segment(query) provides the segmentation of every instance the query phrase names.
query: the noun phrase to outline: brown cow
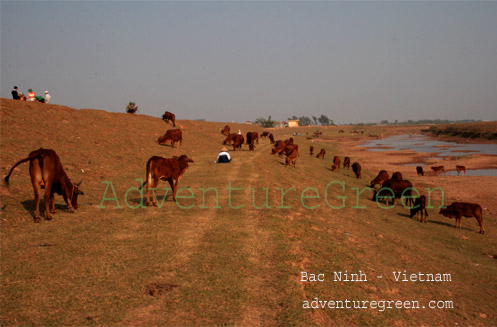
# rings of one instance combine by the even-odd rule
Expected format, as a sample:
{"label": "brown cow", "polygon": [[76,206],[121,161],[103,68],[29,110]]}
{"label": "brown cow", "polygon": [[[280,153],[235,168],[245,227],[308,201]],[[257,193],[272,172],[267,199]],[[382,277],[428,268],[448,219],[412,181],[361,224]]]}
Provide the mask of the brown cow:
{"label": "brown cow", "polygon": [[340,168],[340,158],[338,156],[334,156],[333,161],[333,163],[331,169],[333,171],[337,170],[338,172]]}
{"label": "brown cow", "polygon": [[279,140],[275,142],[274,147],[271,152],[271,154],[277,154],[279,155],[285,150],[286,146],[285,142],[281,140]]}
{"label": "brown cow", "polygon": [[[392,197],[392,192],[394,193],[393,200],[393,205],[395,205],[395,199],[400,198],[404,196],[408,197],[408,203],[413,206],[414,201],[411,195],[413,186],[411,182],[407,180],[397,180],[389,179],[384,181],[381,188],[374,191],[373,199],[371,200],[376,201],[378,196]],[[389,201],[387,197],[386,200],[387,206]],[[379,194],[381,191],[381,195]]]}
{"label": "brown cow", "polygon": [[319,153],[317,154],[317,158],[324,159],[326,151],[324,150],[326,149],[321,149]]}
{"label": "brown cow", "polygon": [[70,212],[74,212],[74,210],[78,208],[77,197],[84,194],[79,188],[81,182],[73,184],[68,177],[61,163],[60,159],[54,150],[41,148],[30,153],[28,157],[17,162],[10,170],[8,174],[4,179],[8,185],[10,176],[16,166],[29,161],[29,170],[35,197],[35,222],[40,222],[39,204],[40,200],[40,189],[44,189],[45,213],[45,219],[49,220],[53,219],[51,213],[55,213],[54,195],[56,193],[63,196],[64,200],[68,206]]}
{"label": "brown cow", "polygon": [[[147,162],[146,169],[146,178],[142,185],[142,187],[146,184],[146,205],[150,206],[150,188],[156,189],[158,184],[159,180],[165,180],[169,182],[172,192],[174,201],[176,201],[176,194],[178,182],[188,167],[188,162],[195,162],[185,155],[179,157],[167,158],[156,156],[151,157]],[[156,206],[156,197],[153,195],[152,200],[153,205]]]}
{"label": "brown cow", "polygon": [[423,166],[422,168],[422,166],[418,166],[416,168],[417,174],[418,176],[422,175],[420,176],[424,176]]}
{"label": "brown cow", "polygon": [[456,170],[459,177],[459,174],[462,172],[464,172],[464,176],[466,173],[466,167],[464,166],[456,165]]}
{"label": "brown cow", "polygon": [[246,142],[247,144],[251,144],[255,143],[259,144],[258,139],[258,133],[256,132],[247,132],[246,137],[247,137]]}
{"label": "brown cow", "polygon": [[314,153],[314,146],[311,145],[310,148],[310,155],[312,156]]}
{"label": "brown cow", "polygon": [[298,145],[294,144],[290,145],[287,145],[285,149],[286,158],[285,162],[285,166],[291,165],[295,168],[298,155]]}
{"label": "brown cow", "polygon": [[376,184],[380,184],[380,188],[384,182],[390,178],[390,177],[387,171],[385,170],[380,170],[380,171],[375,179],[371,181],[370,186],[372,188],[374,188]]}
{"label": "brown cow", "polygon": [[361,177],[361,165],[358,163],[356,162],[352,164],[352,168],[354,173],[355,173],[356,177],[359,178]]}
{"label": "brown cow", "polygon": [[234,143],[233,142],[237,134],[235,133],[230,133],[225,139],[223,142],[223,145]]}
{"label": "brown cow", "polygon": [[445,173],[444,166],[432,166],[431,168],[435,173],[437,176],[439,173],[440,172]]}
{"label": "brown cow", "polygon": [[343,163],[343,168],[346,169],[344,168],[350,169],[350,157],[345,157]]}
{"label": "brown cow", "polygon": [[175,129],[171,130],[167,130],[165,134],[163,136],[159,137],[158,142],[161,145],[166,145],[164,144],[170,143],[172,147],[175,147],[174,143],[179,142],[180,145],[182,145],[182,131],[179,129]]}
{"label": "brown cow", "polygon": [[427,223],[427,219],[428,213],[426,209],[426,196],[424,195],[419,196],[421,197],[416,198],[414,202],[414,206],[410,209],[410,218],[413,218],[415,214],[416,215],[419,216],[417,217],[418,221]]}
{"label": "brown cow", "polygon": [[230,126],[226,125],[225,125],[223,129],[221,130],[221,134],[228,136],[230,133]]}
{"label": "brown cow", "polygon": [[269,137],[271,144],[274,144],[275,142],[274,137],[272,133],[270,133],[268,137]]}
{"label": "brown cow", "polygon": [[391,178],[391,179],[398,180],[402,180],[403,178],[402,173],[397,171],[398,172],[394,172]]}
{"label": "brown cow", "polygon": [[175,126],[175,115],[172,113],[168,111],[166,111],[162,117],[162,118],[167,124],[170,120],[172,123],[174,128]]}
{"label": "brown cow", "polygon": [[269,136],[269,132],[267,131],[263,131],[265,132],[262,132],[260,136],[261,136],[261,140],[263,138],[265,138]]}
{"label": "brown cow", "polygon": [[451,218],[455,218],[456,220],[455,228],[459,227],[460,229],[462,226],[461,217],[463,216],[468,218],[471,217],[475,217],[477,220],[480,227],[479,233],[484,234],[485,230],[483,225],[482,212],[482,207],[479,205],[474,203],[454,202],[445,209],[441,209],[439,213],[446,217]]}
{"label": "brown cow", "polygon": [[244,142],[245,141],[243,136],[238,134],[237,133],[233,140],[233,151],[237,151],[235,150],[237,149],[241,150],[241,148]]}

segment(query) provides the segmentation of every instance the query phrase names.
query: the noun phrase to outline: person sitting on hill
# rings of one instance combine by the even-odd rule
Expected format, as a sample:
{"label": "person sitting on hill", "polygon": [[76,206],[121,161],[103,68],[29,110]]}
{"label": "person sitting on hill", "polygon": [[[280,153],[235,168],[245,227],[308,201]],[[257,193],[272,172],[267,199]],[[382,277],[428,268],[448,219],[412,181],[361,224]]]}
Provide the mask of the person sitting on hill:
{"label": "person sitting on hill", "polygon": [[138,110],[138,106],[133,102],[129,102],[128,106],[126,108],[126,112],[132,114],[133,114]]}
{"label": "person sitting on hill", "polygon": [[16,86],[15,85],[12,91],[11,90],[12,98],[15,100],[20,100],[20,97],[18,91],[18,87]]}
{"label": "person sitting on hill", "polygon": [[231,161],[231,160],[230,156],[226,147],[222,147],[220,151],[221,151],[218,156],[216,161],[214,162],[217,163],[230,163]]}
{"label": "person sitting on hill", "polygon": [[36,96],[35,99],[39,102],[44,103],[45,101],[45,99],[41,96]]}
{"label": "person sitting on hill", "polygon": [[36,101],[36,94],[32,89],[28,89],[28,97],[29,101]]}

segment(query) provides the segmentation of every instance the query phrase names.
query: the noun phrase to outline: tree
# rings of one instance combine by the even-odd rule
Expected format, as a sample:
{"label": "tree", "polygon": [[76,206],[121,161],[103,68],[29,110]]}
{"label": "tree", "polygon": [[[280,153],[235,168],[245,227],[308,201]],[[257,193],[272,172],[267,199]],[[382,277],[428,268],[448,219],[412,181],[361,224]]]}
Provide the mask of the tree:
{"label": "tree", "polygon": [[329,121],[331,120],[325,115],[321,115],[318,119],[319,123],[323,126],[328,126],[333,124],[333,121]]}
{"label": "tree", "polygon": [[309,117],[305,116],[303,116],[298,118],[299,120],[299,126],[307,126],[312,125],[312,121]]}
{"label": "tree", "polygon": [[312,116],[312,118],[314,122],[315,125],[318,125],[317,117],[316,116]]}
{"label": "tree", "polygon": [[274,127],[274,122],[271,118],[271,114],[268,118],[269,119],[265,119],[262,117],[260,117],[255,120],[255,124],[261,125],[261,126],[265,128],[269,128]]}

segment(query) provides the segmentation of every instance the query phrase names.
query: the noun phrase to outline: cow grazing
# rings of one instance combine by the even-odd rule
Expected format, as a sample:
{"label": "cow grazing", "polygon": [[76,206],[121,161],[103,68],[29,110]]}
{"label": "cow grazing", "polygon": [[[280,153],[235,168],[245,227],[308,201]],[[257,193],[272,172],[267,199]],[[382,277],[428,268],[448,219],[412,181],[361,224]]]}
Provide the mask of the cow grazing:
{"label": "cow grazing", "polygon": [[418,166],[416,168],[417,174],[418,176],[422,175],[420,176],[424,176],[423,166],[422,168],[422,166]]}
{"label": "cow grazing", "polygon": [[260,139],[265,138],[269,136],[269,132],[265,131],[263,132],[262,132],[260,136],[262,138]]}
{"label": "cow grazing", "polygon": [[403,178],[402,173],[397,171],[398,172],[394,172],[391,178],[391,179],[398,180],[402,180]]}
{"label": "cow grazing", "polygon": [[462,226],[461,217],[463,216],[468,218],[471,217],[475,217],[479,225],[480,229],[479,233],[484,234],[485,230],[483,225],[482,212],[482,207],[479,205],[474,203],[454,202],[446,208],[440,210],[439,214],[441,214],[446,217],[451,218],[455,218],[456,220],[455,228],[459,227],[460,229]]}
{"label": "cow grazing", "polygon": [[343,163],[343,168],[346,169],[344,168],[350,169],[350,157],[345,157]]}
{"label": "cow grazing", "polygon": [[461,172],[464,172],[464,176],[466,173],[466,167],[464,166],[456,165],[456,169],[458,176],[459,176]]}
{"label": "cow grazing", "polygon": [[286,146],[285,142],[281,140],[279,140],[275,142],[274,147],[271,152],[271,154],[276,154],[280,155],[285,150]]}
{"label": "cow grazing", "polygon": [[237,133],[233,141],[233,151],[240,150],[242,146],[245,141],[243,136],[238,134]]}
{"label": "cow grazing", "polygon": [[256,132],[247,132],[246,137],[246,143],[248,144],[259,143],[258,140],[258,133]]}
{"label": "cow grazing", "polygon": [[223,142],[223,145],[230,144],[232,144],[233,143],[235,138],[238,134],[234,133],[230,133],[225,139]]}
{"label": "cow grazing", "polygon": [[223,129],[221,130],[221,134],[228,136],[230,133],[230,126],[226,125],[225,125]]}
{"label": "cow grazing", "polygon": [[170,143],[172,147],[175,147],[175,143],[179,142],[180,145],[182,145],[182,131],[179,129],[175,129],[171,130],[167,130],[165,134],[163,136],[159,137],[158,142],[160,145],[164,145],[168,143]]}
{"label": "cow grazing", "polygon": [[356,162],[352,164],[352,169],[358,179],[359,178],[361,177],[361,165],[358,163]]}
{"label": "cow grazing", "polygon": [[274,144],[275,142],[274,137],[272,133],[270,133],[268,137],[269,137],[271,144]]}
{"label": "cow grazing", "polygon": [[294,144],[290,145],[287,145],[285,148],[286,159],[285,162],[285,166],[291,165],[295,168],[298,155],[298,145]]}
{"label": "cow grazing", "polygon": [[162,118],[167,124],[170,120],[172,123],[174,128],[176,126],[175,123],[175,115],[172,113],[168,111],[166,111],[162,117]]}
{"label": "cow grazing", "polygon": [[[388,196],[388,197],[392,196],[392,190],[394,194],[393,201],[393,205],[395,205],[395,199],[400,199],[403,195],[408,197],[408,203],[412,206],[414,202],[411,196],[412,192],[412,188],[413,186],[411,182],[407,180],[397,180],[389,179],[384,181],[381,188],[379,190],[375,190],[372,200],[376,201],[378,196]],[[386,198],[387,206],[390,199]]]}
{"label": "cow grazing", "polygon": [[419,196],[421,197],[416,198],[414,202],[414,206],[410,209],[410,217],[413,218],[416,214],[418,217],[418,221],[427,223],[427,219],[428,213],[426,209],[426,196],[424,195]]}
{"label": "cow grazing", "polygon": [[333,163],[331,169],[333,171],[337,170],[338,172],[340,168],[340,158],[338,156],[334,156],[333,161]]}
{"label": "cow grazing", "polygon": [[[146,184],[146,205],[150,206],[150,188],[156,189],[158,184],[159,180],[165,180],[169,182],[172,192],[174,201],[176,201],[177,186],[180,179],[188,167],[189,162],[193,163],[194,161],[185,155],[179,157],[167,158],[156,156],[151,157],[147,162],[146,169],[146,178],[142,185],[142,187]],[[155,207],[156,205],[156,197],[152,195],[152,202]]]}
{"label": "cow grazing", "polygon": [[441,171],[441,173],[445,173],[444,166],[432,166],[431,168],[435,173],[437,176]]}
{"label": "cow grazing", "polygon": [[284,143],[287,145],[293,144],[294,140],[291,136],[290,138],[285,140]]}
{"label": "cow grazing", "polygon": [[374,180],[371,181],[370,186],[372,188],[374,188],[378,183],[380,186],[381,187],[384,182],[390,178],[390,177],[387,171],[385,170],[380,170],[380,171]]}
{"label": "cow grazing", "polygon": [[325,149],[321,149],[319,153],[318,153],[316,157],[322,159],[326,158],[325,157],[325,153],[326,153]]}
{"label": "cow grazing", "polygon": [[311,157],[313,154],[314,156],[314,146],[311,145],[309,150],[310,152]]}
{"label": "cow grazing", "polygon": [[17,162],[10,170],[8,174],[4,179],[8,185],[10,176],[15,168],[22,163],[29,161],[29,171],[34,192],[35,198],[35,222],[40,222],[39,204],[40,200],[40,189],[44,189],[45,213],[45,219],[49,220],[53,219],[51,213],[55,213],[54,197],[55,193],[62,195],[64,200],[68,206],[70,212],[74,212],[78,207],[77,199],[79,195],[85,194],[79,188],[81,182],[73,184],[66,174],[59,157],[54,150],[41,148],[29,153],[28,157]]}

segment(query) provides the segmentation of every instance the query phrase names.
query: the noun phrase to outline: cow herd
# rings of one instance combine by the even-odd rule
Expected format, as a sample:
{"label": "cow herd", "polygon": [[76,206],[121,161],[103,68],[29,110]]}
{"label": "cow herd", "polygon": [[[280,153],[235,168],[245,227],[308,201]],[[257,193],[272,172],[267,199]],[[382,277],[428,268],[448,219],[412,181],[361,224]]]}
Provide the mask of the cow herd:
{"label": "cow herd", "polygon": [[[29,161],[29,171],[35,196],[35,222],[40,222],[39,204],[40,200],[40,190],[44,188],[45,218],[48,220],[52,219],[52,213],[55,213],[54,198],[55,193],[62,195],[71,212],[78,208],[77,200],[79,195],[83,194],[79,187],[81,183],[72,183],[66,174],[59,158],[54,150],[40,148],[30,153],[27,157],[15,163],[4,180],[7,184],[13,171],[20,164]],[[417,197],[412,196],[413,184],[409,181],[403,179],[401,172],[394,172],[391,177],[386,170],[381,170],[375,178],[369,183],[374,192],[372,200],[377,201],[381,199],[391,200],[394,205],[396,200],[406,196],[409,200],[410,212],[410,217],[419,216],[418,221],[427,222],[426,195],[421,195]],[[173,200],[176,201],[176,194],[179,180],[188,168],[188,164],[195,162],[186,155],[169,158],[154,156],[149,158],[146,164],[146,177],[141,187],[145,186],[147,206],[151,204],[150,197],[150,190],[157,187],[159,180],[169,181],[172,192]],[[472,203],[455,202],[447,207],[440,210],[440,214],[450,218],[456,218],[456,227],[461,228],[461,217],[475,217],[480,225],[480,234],[485,232],[482,219],[482,209],[480,205]],[[285,166],[296,166],[296,162],[299,156],[299,147],[291,136],[289,139],[275,141],[273,134],[265,131],[260,134],[261,139],[268,137],[273,147],[270,154],[286,155]],[[230,133],[230,128],[227,124],[220,132],[226,136],[222,144],[233,144],[233,151],[240,150],[245,142],[251,151],[259,142],[259,134],[255,132],[247,132],[246,139],[240,134]],[[178,129],[168,130],[157,142],[162,145],[170,143],[173,148],[176,143],[182,144],[182,131]],[[350,157],[344,157],[343,164],[343,169],[350,169],[351,165],[356,178],[361,178],[361,165],[357,162],[351,163]],[[334,156],[330,171],[339,172],[341,162],[340,157]],[[166,123],[171,122],[175,128],[175,114],[166,111],[162,118]],[[445,171],[443,166],[430,167],[437,174]],[[315,156],[320,159],[324,159],[326,152],[324,148]],[[416,169],[418,175],[424,176],[423,168],[419,165]],[[458,174],[466,170],[464,166],[456,166]],[[315,147],[311,145],[309,149],[310,156],[314,156]],[[156,198],[152,195],[152,204],[156,206]],[[378,184],[380,189],[374,189]]]}
{"label": "cow herd", "polygon": [[[403,179],[401,172],[394,172],[391,177],[386,170],[381,170],[378,174],[370,183],[370,187],[374,189],[376,185],[380,185],[380,189],[375,189],[373,196],[372,200],[385,199],[388,206],[389,199],[393,199],[392,203],[395,204],[395,200],[404,197],[408,198],[408,204],[410,207],[410,217],[412,218],[416,215],[420,222],[427,222],[428,213],[426,207],[426,195],[413,196],[413,184],[409,181]],[[461,217],[475,217],[479,225],[481,234],[485,233],[482,217],[482,209],[480,205],[473,203],[454,202],[447,207],[440,210],[439,214],[449,218],[456,218],[456,223],[455,227],[461,228]],[[417,169],[418,176],[423,175],[422,171],[422,167],[418,166]],[[434,168],[443,169],[443,165],[438,167],[431,167]]]}

